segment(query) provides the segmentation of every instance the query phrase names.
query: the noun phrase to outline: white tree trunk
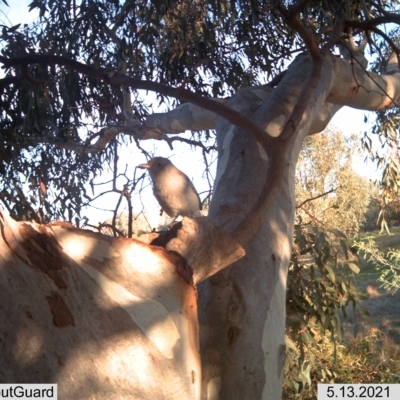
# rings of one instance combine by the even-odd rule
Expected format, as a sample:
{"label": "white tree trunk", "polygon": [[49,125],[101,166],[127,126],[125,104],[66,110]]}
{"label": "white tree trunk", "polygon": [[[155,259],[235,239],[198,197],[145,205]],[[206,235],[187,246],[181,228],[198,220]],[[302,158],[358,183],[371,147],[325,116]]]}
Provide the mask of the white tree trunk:
{"label": "white tree trunk", "polygon": [[[302,122],[295,133],[296,139],[286,155],[284,176],[279,185],[279,190],[269,214],[261,228],[245,247],[246,257],[200,285],[199,292],[202,359],[203,367],[203,399],[280,399],[286,349],[284,336],[285,328],[285,304],[287,271],[290,262],[295,208],[294,175],[299,150],[315,119],[319,118],[318,110],[323,106],[325,97],[320,93],[329,91],[332,78],[327,77],[314,92]],[[209,217],[225,230],[230,231],[246,216],[261,191],[268,172],[268,156],[252,137],[221,119],[217,121],[219,160],[214,195]],[[265,103],[252,92],[241,92],[226,104],[247,115],[275,137],[282,131],[302,89],[302,83],[308,78],[309,61],[299,58],[290,69],[279,87]],[[329,69],[325,68],[324,73],[329,75]]]}
{"label": "white tree trunk", "polygon": [[[368,109],[373,109],[393,106],[393,99],[398,99],[399,93],[399,73],[381,77],[374,74],[368,76],[360,67],[352,67],[344,60],[327,56],[324,61],[318,86],[314,90],[295,134],[296,139],[286,155],[287,164],[274,204],[263,226],[246,246],[246,257],[201,284],[199,291],[200,326],[203,370],[203,399],[279,399],[281,395],[282,376],[286,350],[284,342],[286,281],[291,252],[294,216],[294,176],[297,159],[301,145],[306,135],[322,130],[337,110],[345,104]],[[231,231],[241,218],[245,218],[252,204],[260,193],[266,174],[266,155],[252,137],[221,120],[217,124],[219,147],[219,161],[210,218],[227,231]],[[310,61],[301,56],[290,68],[282,82],[268,101],[258,105],[255,98],[238,95],[226,103],[262,126],[273,136],[278,136],[284,129],[310,68]]]}

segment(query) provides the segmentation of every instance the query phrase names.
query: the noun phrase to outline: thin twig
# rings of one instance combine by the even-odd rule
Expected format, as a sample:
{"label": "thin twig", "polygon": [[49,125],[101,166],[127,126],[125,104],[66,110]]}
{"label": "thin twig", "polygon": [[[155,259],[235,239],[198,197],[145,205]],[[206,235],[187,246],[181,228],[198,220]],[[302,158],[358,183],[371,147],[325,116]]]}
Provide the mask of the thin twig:
{"label": "thin twig", "polygon": [[209,153],[210,151],[217,150],[217,146],[205,146],[202,142],[198,142],[198,141],[180,137],[178,136],[172,136],[174,137],[169,137],[168,139],[170,142],[177,141],[189,144],[194,146],[199,147],[204,151],[208,153]]}
{"label": "thin twig", "polygon": [[334,192],[340,188],[342,186],[339,186],[335,188],[321,194],[311,198],[307,199],[298,205],[296,205],[296,208],[300,208],[305,204],[312,201],[327,195],[333,192]]}
{"label": "thin twig", "polygon": [[321,221],[316,217],[311,214],[308,210],[302,207],[300,207],[302,211],[304,211],[309,217],[318,222],[321,226],[326,227],[327,227],[325,223]]}

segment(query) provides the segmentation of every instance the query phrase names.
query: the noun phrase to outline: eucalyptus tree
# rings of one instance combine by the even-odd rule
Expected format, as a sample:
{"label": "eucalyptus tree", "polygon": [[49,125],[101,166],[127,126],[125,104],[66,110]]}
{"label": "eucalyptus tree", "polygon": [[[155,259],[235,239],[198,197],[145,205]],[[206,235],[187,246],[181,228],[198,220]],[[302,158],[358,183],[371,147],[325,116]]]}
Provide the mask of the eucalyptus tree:
{"label": "eucalyptus tree", "polygon": [[[31,25],[2,26],[0,62],[6,74],[1,80],[1,199],[13,218],[43,221],[64,217],[78,224],[82,202],[91,200],[84,186],[101,172],[105,162],[117,162],[121,145],[138,146],[145,140],[163,140],[173,145],[176,135],[186,130],[199,131],[198,140],[190,140],[189,144],[200,146],[206,152],[211,150],[201,142],[212,135],[207,131],[215,129],[218,164],[208,219],[245,249],[246,255],[239,261],[204,280],[217,270],[210,267],[207,272],[194,269],[195,283],[203,281],[198,288],[201,360],[201,389],[187,389],[185,397],[217,399],[279,399],[286,349],[284,336],[286,280],[291,254],[295,208],[294,178],[297,159],[305,137],[322,131],[336,112],[344,106],[380,112],[381,122],[392,121],[377,130],[384,142],[396,142],[397,103],[400,95],[399,52],[397,47],[399,18],[397,1],[334,0],[266,1],[185,1],[159,0],[155,1],[33,0],[29,7],[39,11],[39,20]],[[186,384],[198,385],[199,373],[197,369],[178,379],[176,375],[151,387],[151,394],[159,387],[159,398],[181,398]],[[176,98],[176,107],[164,113],[154,113],[137,90],[155,91],[161,100]],[[118,192],[129,201],[134,181],[129,181]],[[366,48],[376,56],[370,69],[364,55]],[[62,305],[59,295],[52,295],[50,305]],[[192,349],[197,337],[194,329],[184,335],[193,335]],[[396,183],[397,175],[393,168],[390,182]],[[135,398],[147,398],[144,393],[135,392]],[[165,369],[172,368],[170,360],[165,359]],[[50,187],[55,198],[46,197]],[[192,257],[189,266],[196,264],[196,257]],[[206,246],[220,245],[209,241]]]}
{"label": "eucalyptus tree", "polygon": [[356,135],[346,138],[338,131],[329,129],[322,135],[315,135],[307,137],[299,156],[296,173],[296,204],[298,223],[305,224],[312,223],[326,229],[335,228],[350,236],[356,236],[364,224],[366,212],[371,200],[370,196],[371,184],[368,180],[354,172],[352,162],[360,146],[359,139]]}

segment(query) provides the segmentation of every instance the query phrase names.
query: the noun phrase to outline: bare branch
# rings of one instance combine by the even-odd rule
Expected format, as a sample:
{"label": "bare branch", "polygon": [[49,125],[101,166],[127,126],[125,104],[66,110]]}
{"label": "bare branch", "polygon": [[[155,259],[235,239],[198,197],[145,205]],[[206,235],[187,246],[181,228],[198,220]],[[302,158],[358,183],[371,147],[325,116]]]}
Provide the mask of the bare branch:
{"label": "bare branch", "polygon": [[332,33],[331,33],[329,38],[326,43],[322,46],[321,53],[322,55],[326,55],[329,50],[338,43],[339,40],[343,30],[343,22],[339,22],[341,23],[337,23],[333,29]]}
{"label": "bare branch", "polygon": [[355,28],[360,29],[365,31],[370,30],[378,25],[391,23],[395,23],[400,25],[400,15],[389,13],[387,13],[386,16],[378,17],[370,19],[366,21],[347,20],[345,21],[344,22],[346,28]]}
{"label": "bare branch", "polygon": [[310,97],[320,78],[322,65],[322,59],[320,51],[312,36],[305,28],[297,17],[297,13],[309,2],[305,0],[301,0],[293,7],[289,9],[284,8],[283,1],[279,0],[277,7],[289,26],[293,28],[300,36],[306,45],[312,58],[312,65],[309,77],[305,84],[294,108],[282,132],[279,136],[279,141],[283,142],[288,140],[296,131],[306,108]]}
{"label": "bare branch", "polygon": [[277,8],[283,17],[286,23],[298,33],[306,45],[313,59],[317,60],[321,60],[321,55],[317,45],[312,35],[304,26],[297,17],[298,12],[310,1],[308,0],[301,0],[297,2],[298,3],[287,10],[282,1],[283,0],[278,0]]}
{"label": "bare branch", "polygon": [[108,223],[99,223],[96,227],[96,225],[89,224],[87,223],[83,226],[87,226],[92,228],[98,230],[98,232],[102,233],[102,229],[107,228],[111,230],[113,232],[114,236],[117,236],[117,234],[121,237],[125,237],[124,233],[118,229],[114,226]]}
{"label": "bare branch", "polygon": [[327,227],[328,228],[324,222],[323,222],[313,215],[306,209],[302,207],[300,207],[302,211],[303,211],[311,218],[315,221],[317,221],[317,223],[324,227]]}
{"label": "bare branch", "polygon": [[207,157],[206,153],[203,149],[202,155],[203,153],[203,158],[205,166],[205,170],[204,173],[206,177],[208,184],[209,189],[206,198],[202,201],[202,205],[204,205],[206,203],[207,199],[210,199],[212,195],[213,189],[213,184],[214,180],[213,178],[211,183],[210,177],[211,173],[210,172],[210,166]]}
{"label": "bare branch", "polygon": [[201,142],[194,140],[189,139],[180,137],[181,136],[173,136],[175,137],[170,137],[169,136],[168,141],[172,142],[174,141],[178,141],[201,148],[204,152],[209,153],[210,151],[217,150],[217,147],[215,146],[206,146]]}
{"label": "bare branch", "polygon": [[99,136],[99,140],[94,144],[90,144],[90,139],[84,144],[77,143],[73,141],[65,141],[55,137],[46,135],[40,136],[30,136],[21,139],[16,142],[23,146],[31,146],[45,143],[50,144],[63,149],[73,151],[80,154],[89,153],[96,153],[104,150],[106,146],[118,133],[122,131],[119,127],[105,127],[94,136]]}
{"label": "bare branch", "polygon": [[354,38],[350,30],[349,29],[347,41],[341,41],[341,45],[342,49],[346,49],[348,52],[341,52],[345,60],[351,61],[355,59],[360,66],[365,70],[368,65],[368,61],[365,56],[364,52],[367,42],[365,34],[363,40],[359,46],[356,45]]}
{"label": "bare branch", "polygon": [[118,199],[116,206],[113,212],[112,224],[112,228],[114,233],[114,236],[116,236],[116,223],[117,213],[122,201],[123,196],[121,195]]}
{"label": "bare branch", "polygon": [[339,186],[335,188],[325,192],[321,194],[311,198],[305,200],[301,203],[298,205],[296,205],[296,208],[302,208],[303,205],[307,203],[315,200],[333,192],[334,192],[340,188],[342,186]]}

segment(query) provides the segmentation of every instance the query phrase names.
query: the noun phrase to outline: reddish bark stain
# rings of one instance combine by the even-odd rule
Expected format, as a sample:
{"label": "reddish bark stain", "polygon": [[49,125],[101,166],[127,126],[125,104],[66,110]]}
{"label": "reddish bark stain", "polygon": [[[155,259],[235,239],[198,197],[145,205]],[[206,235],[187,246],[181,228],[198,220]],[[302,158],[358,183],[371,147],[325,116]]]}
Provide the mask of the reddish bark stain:
{"label": "reddish bark stain", "polygon": [[45,226],[39,226],[37,231],[28,224],[22,224],[19,229],[20,236],[24,239],[21,244],[29,260],[28,266],[39,269],[43,273],[47,274],[59,288],[67,289],[67,285],[61,274],[66,269],[65,256],[60,245],[55,237],[51,234],[50,234]]}
{"label": "reddish bark stain", "polygon": [[70,310],[65,302],[59,293],[53,291],[50,296],[46,296],[51,312],[53,316],[53,324],[57,327],[62,328],[68,326],[75,326],[74,318]]}
{"label": "reddish bark stain", "polygon": [[193,270],[189,265],[185,259],[178,253],[174,251],[168,251],[168,256],[167,256],[170,262],[174,264],[177,273],[188,285],[192,286],[193,284]]}

